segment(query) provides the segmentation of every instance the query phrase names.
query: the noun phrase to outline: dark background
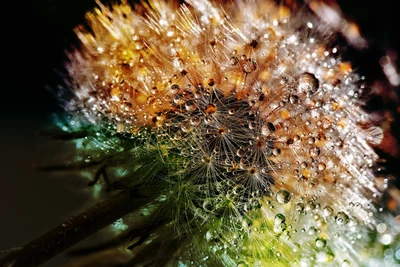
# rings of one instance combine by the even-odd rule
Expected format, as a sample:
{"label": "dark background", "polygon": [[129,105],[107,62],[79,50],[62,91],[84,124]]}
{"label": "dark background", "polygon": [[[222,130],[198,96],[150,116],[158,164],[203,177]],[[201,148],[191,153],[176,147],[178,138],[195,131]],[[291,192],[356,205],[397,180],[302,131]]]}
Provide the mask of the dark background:
{"label": "dark background", "polygon": [[[63,70],[63,63],[66,59],[64,51],[77,42],[72,29],[84,21],[84,13],[96,5],[93,0],[71,0],[67,1],[45,0],[33,0],[31,1],[7,1],[7,6],[2,9],[4,21],[1,26],[2,78],[0,98],[1,119],[0,144],[0,250],[22,245],[64,221],[91,204],[88,198],[82,191],[83,183],[78,185],[78,189],[74,188],[71,177],[39,172],[32,167],[33,163],[42,162],[48,155],[48,151],[42,137],[38,137],[38,132],[47,128],[51,123],[50,117],[51,113],[60,111],[56,99],[51,92],[56,90],[56,85],[62,82],[62,78],[56,73]],[[397,8],[394,7],[394,1],[379,1],[351,0],[353,1],[338,1],[347,18],[358,23],[362,34],[369,40],[371,49],[355,56],[354,60],[360,63],[361,69],[368,78],[382,77],[378,63],[379,58],[385,54],[386,49],[393,49],[400,52]],[[44,266],[60,266],[64,258],[60,255]]]}

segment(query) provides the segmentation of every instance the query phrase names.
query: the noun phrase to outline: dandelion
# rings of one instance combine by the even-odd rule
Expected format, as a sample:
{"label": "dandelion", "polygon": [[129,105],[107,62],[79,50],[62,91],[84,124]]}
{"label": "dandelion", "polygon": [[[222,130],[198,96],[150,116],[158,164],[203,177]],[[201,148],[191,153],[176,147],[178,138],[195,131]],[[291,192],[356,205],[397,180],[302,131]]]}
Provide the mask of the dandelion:
{"label": "dandelion", "polygon": [[[115,218],[124,230],[112,245],[129,251],[127,266],[368,266],[374,261],[395,265],[396,257],[385,257],[387,249],[399,251],[400,228],[393,211],[380,212],[385,187],[379,186],[374,167],[380,160],[374,148],[381,143],[384,133],[371,115],[364,110],[365,96],[371,93],[365,86],[364,78],[357,73],[352,65],[341,58],[339,46],[334,45],[338,29],[307,10],[288,5],[277,5],[272,1],[236,1],[216,3],[204,0],[198,2],[189,0],[182,4],[157,0],[131,6],[124,2],[108,7],[97,1],[98,8],[87,14],[88,28],[81,26],[75,30],[83,46],[69,55],[67,84],[73,96],[65,100],[64,107],[74,120],[63,123],[64,130],[71,133],[84,131],[84,138],[77,138],[76,160],[69,165],[94,171],[89,184],[101,190],[105,198],[115,199],[119,192],[129,192],[126,210]],[[346,36],[358,44],[364,44],[362,39],[349,28]],[[100,245],[95,253],[101,253]]]}

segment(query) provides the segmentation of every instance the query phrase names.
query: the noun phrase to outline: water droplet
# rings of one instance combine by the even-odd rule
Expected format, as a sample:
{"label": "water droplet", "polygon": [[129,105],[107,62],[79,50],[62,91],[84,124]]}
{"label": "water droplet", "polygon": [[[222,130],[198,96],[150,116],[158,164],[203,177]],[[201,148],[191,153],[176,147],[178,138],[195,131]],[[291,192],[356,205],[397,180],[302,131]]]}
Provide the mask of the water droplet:
{"label": "water droplet", "polygon": [[318,237],[315,241],[315,243],[316,247],[321,248],[325,247],[326,243],[326,240],[323,238]]}
{"label": "water droplet", "polygon": [[245,61],[242,66],[243,67],[243,71],[246,73],[250,73],[254,71],[255,71],[257,66],[255,61],[250,59],[249,59]]}
{"label": "water droplet", "polygon": [[296,211],[300,213],[304,211],[304,204],[302,203],[298,203],[296,206]]}
{"label": "water droplet", "polygon": [[309,93],[313,94],[318,90],[319,86],[319,82],[315,75],[311,73],[305,72],[300,75],[298,81],[298,91],[304,93]]}
{"label": "water droplet", "polygon": [[338,212],[336,216],[336,223],[339,225],[345,225],[349,222],[349,218],[347,214],[343,212]]}
{"label": "water droplet", "polygon": [[256,127],[256,123],[254,122],[250,122],[249,125],[249,129],[255,129]]}
{"label": "water droplet", "polygon": [[176,94],[174,98],[174,102],[176,105],[180,105],[179,106],[184,104],[185,102],[184,98],[182,94],[178,94],[177,95]]}
{"label": "water droplet", "polygon": [[350,267],[350,262],[348,260],[344,260],[342,264],[341,263],[341,267]]}
{"label": "water droplet", "polygon": [[238,267],[248,267],[249,266],[247,262],[243,261],[239,261],[241,262],[237,262],[239,263],[235,266]]}
{"label": "water droplet", "polygon": [[311,237],[311,235],[315,235],[317,231],[315,227],[310,227],[308,231],[308,233]]}
{"label": "water droplet", "polygon": [[230,58],[230,61],[229,61],[231,65],[236,65],[239,61],[239,59],[235,56],[234,56]]}
{"label": "water droplet", "polygon": [[195,116],[191,118],[190,121],[191,125],[196,126],[198,126],[201,122],[201,118],[197,116]]}
{"label": "water droplet", "polygon": [[291,197],[290,193],[286,190],[281,190],[279,191],[278,191],[276,195],[276,199],[279,203],[284,204],[288,203],[291,199]]}
{"label": "water droplet", "polygon": [[295,95],[291,95],[289,98],[289,102],[292,104],[298,104],[299,102],[299,97]]}
{"label": "water droplet", "polygon": [[322,162],[321,161],[318,165],[318,170],[321,171],[325,170],[326,168],[326,164]]}
{"label": "water droplet", "polygon": [[333,210],[330,206],[326,206],[323,211],[323,215],[327,217],[332,216],[333,212]]}
{"label": "water droplet", "polygon": [[313,137],[308,137],[307,139],[307,143],[310,144],[314,144],[315,142],[315,138]]}
{"label": "water droplet", "polygon": [[312,157],[316,157],[319,156],[320,152],[320,149],[317,147],[313,147],[309,149],[309,153]]}
{"label": "water droplet", "polygon": [[180,90],[180,86],[176,84],[173,84],[171,87],[171,91],[174,95],[175,94]]}
{"label": "water droplet", "polygon": [[286,217],[282,214],[281,215],[280,213],[276,215],[274,220],[274,224],[278,225],[285,222],[286,221]]}
{"label": "water droplet", "polygon": [[156,94],[158,90],[157,87],[153,87],[151,90],[152,95],[153,94]]}
{"label": "water droplet", "polygon": [[193,129],[190,121],[185,121],[181,123],[181,130],[186,133],[190,132]]}
{"label": "water droplet", "polygon": [[281,154],[281,149],[279,148],[274,148],[272,151],[274,156],[277,156]]}
{"label": "water droplet", "polygon": [[187,111],[195,111],[197,108],[196,101],[192,100],[188,100],[187,102],[186,100],[185,107]]}
{"label": "water droplet", "polygon": [[217,109],[217,107],[213,104],[207,104],[207,105],[205,109],[205,113],[208,114],[212,114],[216,113]]}
{"label": "water droplet", "polygon": [[241,157],[245,156],[245,149],[244,148],[240,148],[236,151],[236,155],[239,157]]}

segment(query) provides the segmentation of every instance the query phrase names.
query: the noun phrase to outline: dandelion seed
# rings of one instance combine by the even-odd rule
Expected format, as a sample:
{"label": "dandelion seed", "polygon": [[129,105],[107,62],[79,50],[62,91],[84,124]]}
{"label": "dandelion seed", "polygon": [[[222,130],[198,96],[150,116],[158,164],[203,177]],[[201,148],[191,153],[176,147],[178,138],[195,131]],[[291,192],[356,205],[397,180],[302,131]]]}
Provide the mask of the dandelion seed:
{"label": "dandelion seed", "polygon": [[[391,233],[383,233],[382,226],[394,225],[394,219],[389,216],[385,220],[374,214],[379,207],[373,196],[379,197],[383,194],[375,184],[376,179],[372,166],[380,161],[373,148],[383,140],[383,130],[373,124],[372,116],[362,109],[365,87],[358,86],[364,81],[353,69],[352,65],[342,59],[338,48],[330,46],[337,36],[333,29],[311,13],[269,1],[188,1],[180,6],[175,2],[156,0],[132,7],[125,3],[108,7],[98,2],[99,8],[88,16],[90,29],[76,28],[83,47],[69,55],[69,82],[73,96],[66,108],[77,122],[92,130],[82,148],[87,155],[105,148],[109,151],[100,153],[109,165],[123,166],[129,169],[126,174],[112,177],[113,183],[123,188],[141,185],[141,190],[154,196],[146,204],[163,208],[165,212],[148,212],[154,217],[140,245],[141,252],[132,252],[132,263],[145,264],[216,266],[290,266],[295,263],[305,266],[332,262],[339,266],[363,264],[367,259],[384,255],[364,255],[365,246],[376,250],[400,240],[398,227]],[[153,253],[168,240],[175,245],[154,257]],[[117,133],[128,135],[127,139],[116,137]],[[137,218],[131,221],[134,226],[143,219]],[[362,203],[357,210],[350,203]]]}

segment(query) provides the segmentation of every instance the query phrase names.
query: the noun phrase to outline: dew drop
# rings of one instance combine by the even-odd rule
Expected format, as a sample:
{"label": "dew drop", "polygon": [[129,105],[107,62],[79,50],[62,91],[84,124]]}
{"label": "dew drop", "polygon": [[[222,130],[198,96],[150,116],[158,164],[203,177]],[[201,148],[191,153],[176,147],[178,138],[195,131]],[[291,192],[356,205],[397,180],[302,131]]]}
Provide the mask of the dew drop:
{"label": "dew drop", "polygon": [[319,86],[319,82],[315,75],[311,73],[305,72],[300,75],[298,81],[298,91],[304,93],[309,93],[313,94],[317,91]]}
{"label": "dew drop", "polygon": [[242,157],[245,156],[245,150],[243,148],[239,148],[236,152],[236,154],[238,157]]}
{"label": "dew drop", "polygon": [[216,113],[217,109],[217,107],[213,104],[207,104],[206,108],[205,109],[206,114],[212,114]]}
{"label": "dew drop", "polygon": [[190,121],[191,125],[194,126],[198,126],[201,122],[201,121],[200,117],[196,116],[195,116],[191,118]]}
{"label": "dew drop", "polygon": [[280,155],[281,153],[281,149],[279,148],[274,148],[272,151],[273,155],[276,156]]}
{"label": "dew drop", "polygon": [[239,60],[236,56],[232,56],[234,57],[231,57],[229,61],[231,65],[236,65],[239,61]]}
{"label": "dew drop", "polygon": [[313,147],[309,149],[309,153],[312,157],[316,157],[319,156],[320,152],[320,149],[317,147]]}
{"label": "dew drop", "polygon": [[185,107],[187,111],[195,111],[197,108],[196,102],[193,100],[188,100],[187,102],[186,100]]}
{"label": "dew drop", "polygon": [[175,94],[180,90],[180,86],[176,84],[173,84],[171,87],[171,91],[174,95]]}
{"label": "dew drop", "polygon": [[257,66],[255,61],[250,59],[249,59],[244,62],[242,68],[243,66],[243,71],[246,73],[250,73],[256,70],[256,66]]}
{"label": "dew drop", "polygon": [[174,102],[176,105],[180,105],[179,106],[184,104],[185,102],[184,98],[182,94],[178,94],[177,95],[176,94],[174,98]]}
{"label": "dew drop", "polygon": [[279,203],[284,204],[288,203],[291,199],[291,197],[290,193],[286,190],[281,190],[279,191],[278,191],[276,195],[276,199]]}
{"label": "dew drop", "polygon": [[157,87],[153,87],[151,90],[151,92],[153,95],[157,93],[158,90]]}
{"label": "dew drop", "polygon": [[326,240],[323,238],[318,237],[315,241],[315,243],[316,247],[321,248],[325,247],[326,243]]}
{"label": "dew drop", "polygon": [[320,171],[324,171],[326,168],[326,164],[322,162],[321,161],[318,165],[318,170]]}
{"label": "dew drop", "polygon": [[327,217],[332,216],[333,212],[333,210],[330,206],[326,206],[323,211],[323,215]]}
{"label": "dew drop", "polygon": [[181,126],[181,130],[186,133],[190,132],[193,129],[191,124],[190,121],[185,121],[183,122],[182,122]]}
{"label": "dew drop", "polygon": [[349,218],[347,214],[343,212],[338,212],[336,216],[336,223],[339,225],[345,225],[349,222]]}

